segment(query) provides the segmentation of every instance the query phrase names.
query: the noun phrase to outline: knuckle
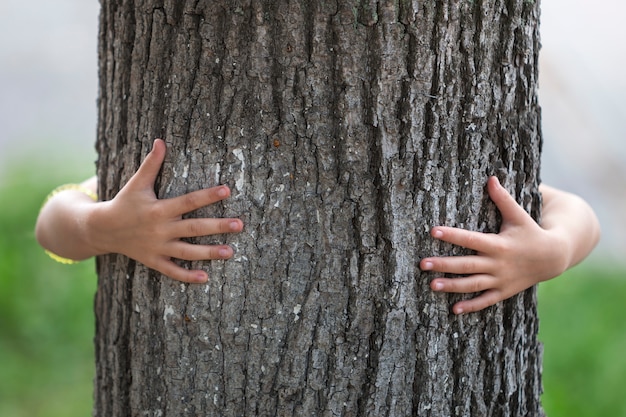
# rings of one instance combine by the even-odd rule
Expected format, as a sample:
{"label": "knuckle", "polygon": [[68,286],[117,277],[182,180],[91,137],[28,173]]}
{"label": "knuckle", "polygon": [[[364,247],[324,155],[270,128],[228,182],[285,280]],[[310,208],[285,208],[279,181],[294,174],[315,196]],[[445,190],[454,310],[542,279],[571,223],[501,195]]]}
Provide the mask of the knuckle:
{"label": "knuckle", "polygon": [[496,239],[493,245],[495,253],[496,252],[505,255],[509,254],[512,250],[512,244],[508,241],[505,239]]}
{"label": "knuckle", "polygon": [[482,291],[483,289],[482,283],[477,279],[473,279],[475,280],[471,280],[469,287],[469,292],[477,293]]}
{"label": "knuckle", "polygon": [[202,236],[204,235],[204,231],[200,223],[196,221],[192,220],[188,220],[186,230],[187,236],[185,237],[195,237]]}
{"label": "knuckle", "polygon": [[199,190],[193,193],[194,197],[194,203],[196,208],[201,208],[213,204],[215,199],[214,193],[208,192],[205,190]]}
{"label": "knuckle", "polygon": [[165,207],[161,204],[156,203],[158,204],[152,204],[145,212],[146,217],[150,220],[152,220],[163,219],[166,215]]}
{"label": "knuckle", "polygon": [[177,251],[176,255],[175,257],[182,260],[192,260],[192,252],[190,247],[186,245],[181,245]]}
{"label": "knuckle", "polygon": [[461,273],[470,273],[474,271],[475,271],[475,263],[473,260],[469,259],[464,259],[461,263]]}
{"label": "knuckle", "polygon": [[140,236],[135,236],[135,240],[143,239],[143,247],[156,248],[162,247],[165,243],[171,239],[168,235],[168,229],[159,225],[160,223],[150,220],[151,221],[145,222],[141,225],[142,229]]}
{"label": "knuckle", "polygon": [[467,234],[463,240],[462,245],[463,246],[467,248],[474,248],[478,242],[477,236],[473,234],[469,233],[470,234]]}
{"label": "knuckle", "polygon": [[481,232],[468,232],[464,234],[463,239],[461,246],[462,246],[468,249],[475,250],[479,250],[485,246],[486,239],[487,235]]}
{"label": "knuckle", "polygon": [[184,202],[185,207],[189,209],[193,209],[198,208],[203,206],[200,196],[196,193],[189,193],[185,195],[183,200]]}

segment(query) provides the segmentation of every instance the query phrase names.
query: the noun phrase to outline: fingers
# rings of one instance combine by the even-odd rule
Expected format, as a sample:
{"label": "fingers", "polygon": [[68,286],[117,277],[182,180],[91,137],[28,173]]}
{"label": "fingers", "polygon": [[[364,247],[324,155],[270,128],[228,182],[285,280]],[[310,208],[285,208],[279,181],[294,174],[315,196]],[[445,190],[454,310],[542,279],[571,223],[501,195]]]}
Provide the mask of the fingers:
{"label": "fingers", "polygon": [[[172,258],[190,261],[211,260],[225,260],[233,257],[233,251],[231,247],[227,245],[195,245],[183,242],[178,242],[172,249]],[[146,265],[173,279],[183,282],[190,283],[203,283],[208,281],[208,275],[205,271],[199,270],[189,270],[178,265],[169,258],[163,257],[153,265]]]}
{"label": "fingers", "polygon": [[531,218],[526,212],[517,202],[513,197],[500,183],[497,177],[493,176],[489,178],[487,186],[489,195],[491,199],[496,205],[502,216],[504,221],[507,222],[519,224],[527,221]]}
{"label": "fingers", "polygon": [[167,235],[176,238],[186,238],[206,236],[230,233],[237,233],[243,231],[243,222],[235,218],[194,218],[188,219],[180,220],[168,226],[168,230]]}
{"label": "fingers", "polygon": [[470,277],[456,278],[435,278],[430,284],[432,290],[438,292],[461,293],[475,293],[485,291],[494,288],[494,278],[488,275],[474,275]]}
{"label": "fingers", "polygon": [[[487,252],[494,248],[495,240],[497,235],[485,233],[476,232],[458,228],[442,226],[436,226],[431,231],[431,235],[435,238],[455,245],[460,246],[480,252]],[[529,222],[534,222],[530,216],[515,200],[504,187],[502,187],[497,178],[493,176],[489,178],[487,186],[490,197],[495,204],[502,215],[503,223],[515,224],[519,225]]]}
{"label": "fingers", "polygon": [[459,246],[474,250],[480,252],[487,252],[491,247],[494,235],[457,228],[444,226],[436,226],[431,230],[431,234],[434,238]]}
{"label": "fingers", "polygon": [[208,282],[208,275],[205,271],[197,270],[188,270],[176,264],[172,261],[168,259],[164,259],[152,268],[167,276],[172,279],[187,283],[195,283],[195,284]]}
{"label": "fingers", "polygon": [[488,264],[483,257],[475,256],[468,256],[466,257],[429,258],[422,260],[420,265],[423,270],[430,270],[439,272],[470,275],[466,277],[452,278],[437,278],[431,281],[430,286],[433,291],[439,292],[469,294],[474,293],[483,293],[472,299],[465,300],[455,304],[452,309],[455,314],[467,313],[481,310],[502,300],[499,289],[494,288],[498,285],[497,278],[484,272],[488,270]]}
{"label": "fingers", "polygon": [[181,241],[177,241],[169,248],[169,255],[173,258],[190,261],[213,260],[223,260],[231,258],[233,255],[233,249],[227,245],[202,245],[192,244]]}
{"label": "fingers", "polygon": [[502,292],[498,289],[493,287],[495,283],[494,277],[486,275],[475,275],[470,277],[449,279],[450,278],[438,278],[433,280],[430,285],[432,290],[437,292],[460,293],[482,293],[471,299],[460,301],[453,306],[452,310],[454,314],[460,314],[474,312],[478,311],[493,305],[503,300]]}
{"label": "fingers", "polygon": [[477,255],[424,258],[420,263],[421,270],[464,275],[458,278],[436,278],[429,284],[432,290],[438,292],[459,293],[466,294],[479,293],[474,298],[456,303],[452,309],[455,314],[475,312],[495,304],[520,291],[525,284],[501,272],[508,270],[509,265],[511,237],[519,236],[518,230],[528,230],[528,225],[534,222],[528,213],[518,204],[510,193],[501,185],[496,177],[490,177],[487,184],[489,196],[496,205],[502,216],[502,226],[499,234],[481,233],[452,227],[436,226],[431,231],[431,235],[436,239],[476,251]]}
{"label": "fingers", "polygon": [[177,197],[165,200],[161,200],[165,205],[166,211],[173,216],[180,216],[184,214],[212,204],[230,197],[230,190],[228,186],[222,185],[206,189],[196,191]]}
{"label": "fingers", "polygon": [[423,259],[420,263],[420,268],[425,271],[435,271],[437,272],[464,275],[489,272],[491,268],[491,264],[489,258],[480,256],[452,256],[448,257],[436,257]]}
{"label": "fingers", "polygon": [[129,182],[129,186],[141,189],[146,188],[153,189],[155,181],[165,157],[166,147],[165,142],[160,139],[156,139],[153,143],[153,147],[150,153],[146,157],[135,174]]}
{"label": "fingers", "polygon": [[493,289],[484,292],[478,296],[474,298],[468,300],[464,300],[459,302],[455,304],[452,308],[453,313],[458,315],[463,314],[475,312],[479,311],[496,304],[504,299],[503,298],[498,290]]}

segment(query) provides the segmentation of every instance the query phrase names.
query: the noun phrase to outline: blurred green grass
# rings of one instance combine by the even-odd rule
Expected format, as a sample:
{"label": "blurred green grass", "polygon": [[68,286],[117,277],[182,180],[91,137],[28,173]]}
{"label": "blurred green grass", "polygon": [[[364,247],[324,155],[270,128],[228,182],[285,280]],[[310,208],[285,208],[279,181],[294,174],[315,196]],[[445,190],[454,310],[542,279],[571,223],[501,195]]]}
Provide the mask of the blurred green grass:
{"label": "blurred green grass", "polygon": [[626,386],[626,308],[624,304],[626,297],[626,268],[598,262],[575,267],[559,278],[539,285],[540,338],[544,345],[543,382],[544,386],[543,404],[548,417],[569,416],[583,417],[600,416],[626,417],[626,403],[623,390]]}
{"label": "blurred green grass", "polygon": [[38,247],[34,237],[34,223],[40,206],[47,193],[60,183],[73,181],[89,175],[86,168],[80,174],[75,167],[73,173],[47,169],[41,164],[32,162],[18,167],[12,165],[10,177],[0,181],[0,416],[13,417],[58,417],[87,416],[91,414],[92,394],[92,382],[95,371],[93,348],[94,321],[93,302],[96,286],[96,275],[93,261],[67,266],[55,263]]}
{"label": "blurred green grass", "polygon": [[[94,326],[93,301],[96,285],[93,260],[68,266],[52,262],[38,246],[34,238],[33,227],[41,203],[49,191],[59,184],[78,181],[89,176],[92,169],[78,164],[65,165],[82,168],[59,173],[37,163],[38,169],[10,167],[11,179],[0,182],[0,417],[65,417],[91,415],[94,368],[93,340]],[[624,302],[626,298],[626,268],[589,263],[569,271],[563,277],[541,285],[539,290],[541,327],[540,338],[544,344],[544,406],[548,417],[626,416],[626,402],[623,398],[623,390],[626,385],[626,326]]]}

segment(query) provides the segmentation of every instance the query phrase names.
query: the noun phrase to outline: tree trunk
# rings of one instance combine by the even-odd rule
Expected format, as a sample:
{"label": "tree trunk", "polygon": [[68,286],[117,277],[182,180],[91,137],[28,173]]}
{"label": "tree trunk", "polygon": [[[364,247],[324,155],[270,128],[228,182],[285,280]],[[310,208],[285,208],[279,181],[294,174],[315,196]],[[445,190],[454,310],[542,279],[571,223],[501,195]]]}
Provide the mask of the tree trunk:
{"label": "tree trunk", "polygon": [[455,317],[449,309],[458,296],[433,293],[428,286],[434,274],[419,271],[419,260],[425,256],[462,253],[460,249],[432,240],[428,230],[439,224],[496,232],[500,217],[483,189],[489,175],[496,174],[535,217],[539,207],[540,110],[536,100],[539,2],[531,0],[470,1],[440,0],[238,1],[101,0],[98,160],[100,198],[111,199],[138,167],[156,137],[165,138],[169,150],[156,191],[162,199],[222,183],[230,185],[234,195],[222,204],[196,212],[194,216],[238,216],[246,223],[243,234],[196,240],[226,242],[236,249],[235,259],[201,263],[211,276],[207,285],[187,285],[172,281],[124,257],[111,255],[98,258],[95,415],[104,416],[541,416],[541,358],[534,288],[480,313]]}

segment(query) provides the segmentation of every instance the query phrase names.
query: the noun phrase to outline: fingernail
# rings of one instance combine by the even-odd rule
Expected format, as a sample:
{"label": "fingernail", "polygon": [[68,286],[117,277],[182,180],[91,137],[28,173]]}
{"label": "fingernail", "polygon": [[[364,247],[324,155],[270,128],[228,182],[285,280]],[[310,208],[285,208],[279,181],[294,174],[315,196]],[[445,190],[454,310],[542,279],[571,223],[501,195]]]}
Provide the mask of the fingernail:
{"label": "fingernail", "polygon": [[429,270],[433,268],[433,263],[431,262],[424,262],[423,267],[424,270]]}
{"label": "fingernail", "polygon": [[231,221],[233,222],[230,222],[230,229],[233,230],[238,230],[240,226],[239,222],[235,221]]}
{"label": "fingernail", "polygon": [[443,232],[441,230],[437,229],[433,232],[433,236],[436,238],[440,238],[443,237]]}
{"label": "fingernail", "polygon": [[443,283],[439,282],[435,282],[433,286],[433,289],[437,291],[441,291],[442,290],[444,286]]}
{"label": "fingernail", "polygon": [[454,309],[453,307],[453,312],[458,315],[463,314],[464,311],[462,307],[455,307]]}
{"label": "fingernail", "polygon": [[224,197],[228,196],[229,191],[227,187],[223,186],[217,190],[218,197]]}
{"label": "fingernail", "polygon": [[197,272],[194,277],[195,281],[199,283],[203,283],[207,281],[208,279],[207,275],[201,272]]}
{"label": "fingernail", "polygon": [[229,249],[225,248],[222,248],[221,250],[220,248],[218,252],[220,257],[229,257],[231,253]]}

